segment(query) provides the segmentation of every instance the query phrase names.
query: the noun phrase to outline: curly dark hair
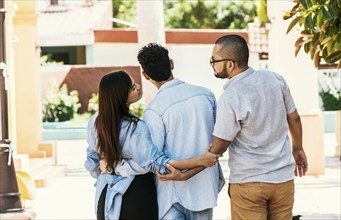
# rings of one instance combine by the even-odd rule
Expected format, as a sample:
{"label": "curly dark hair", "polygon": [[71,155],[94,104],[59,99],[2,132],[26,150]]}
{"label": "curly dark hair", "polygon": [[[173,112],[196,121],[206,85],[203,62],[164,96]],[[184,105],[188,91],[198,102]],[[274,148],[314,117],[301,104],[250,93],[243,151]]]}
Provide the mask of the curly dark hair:
{"label": "curly dark hair", "polygon": [[150,43],[144,46],[139,50],[137,58],[141,66],[144,71],[152,80],[159,81],[163,81],[169,79],[172,73],[171,70],[170,63],[170,59],[168,55],[168,50],[164,47],[156,43]]}

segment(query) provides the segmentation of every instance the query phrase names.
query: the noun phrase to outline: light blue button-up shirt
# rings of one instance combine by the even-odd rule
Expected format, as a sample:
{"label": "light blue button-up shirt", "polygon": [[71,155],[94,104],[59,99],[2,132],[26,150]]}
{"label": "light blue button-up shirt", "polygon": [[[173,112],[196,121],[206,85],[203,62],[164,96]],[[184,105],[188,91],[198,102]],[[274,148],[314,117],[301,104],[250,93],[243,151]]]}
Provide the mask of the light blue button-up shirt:
{"label": "light blue button-up shirt", "polygon": [[108,174],[100,174],[99,162],[100,160],[97,148],[97,133],[94,124],[98,114],[98,112],[89,119],[87,130],[87,140],[89,145],[87,149],[87,157],[84,166],[96,180],[95,211],[97,210],[98,201],[101,193],[106,185],[108,185],[105,203],[105,219],[118,219],[120,214],[122,200],[122,196],[126,191],[133,180],[135,175],[144,174],[150,171],[155,173],[157,171],[163,174],[167,172],[165,165],[170,160],[152,144],[148,128],[143,121],[138,121],[135,131],[132,123],[129,127],[129,122],[122,120],[121,124],[120,139],[120,143],[122,147],[122,155],[124,159],[115,167],[115,173],[118,175]]}
{"label": "light blue button-up shirt", "polygon": [[[178,79],[174,79],[161,86],[158,92],[153,100],[146,108],[143,115],[143,119],[149,128],[154,145],[168,157],[179,160],[194,157],[199,155],[212,143],[212,135],[214,127],[216,107],[216,101],[212,92],[205,88],[188,84]],[[224,183],[224,179],[221,170],[220,165],[216,164],[215,166],[207,168],[193,177],[186,181],[157,181],[159,212],[159,217],[162,218],[176,201],[186,208],[193,211],[200,211],[206,209],[215,207],[217,204],[217,195]]]}

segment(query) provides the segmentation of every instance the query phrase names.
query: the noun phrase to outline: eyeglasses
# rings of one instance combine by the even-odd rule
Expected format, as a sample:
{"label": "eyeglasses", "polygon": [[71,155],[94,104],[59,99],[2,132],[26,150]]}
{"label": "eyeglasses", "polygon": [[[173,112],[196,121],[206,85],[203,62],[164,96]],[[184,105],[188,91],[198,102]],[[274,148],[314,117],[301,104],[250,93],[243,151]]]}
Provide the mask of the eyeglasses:
{"label": "eyeglasses", "polygon": [[215,63],[223,61],[230,61],[234,63],[237,61],[230,59],[225,59],[215,60],[212,58],[210,58],[210,63],[212,66],[213,68],[214,64]]}

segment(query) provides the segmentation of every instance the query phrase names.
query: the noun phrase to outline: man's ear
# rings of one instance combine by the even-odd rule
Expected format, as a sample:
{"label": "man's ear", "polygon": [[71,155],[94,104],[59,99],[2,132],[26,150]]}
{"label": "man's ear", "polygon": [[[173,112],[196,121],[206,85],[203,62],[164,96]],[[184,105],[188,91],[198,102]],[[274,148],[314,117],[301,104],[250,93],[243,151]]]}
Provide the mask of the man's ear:
{"label": "man's ear", "polygon": [[150,80],[150,78],[146,73],[145,71],[142,71],[143,76],[147,79],[145,80]]}
{"label": "man's ear", "polygon": [[174,68],[174,62],[171,58],[170,61],[170,67],[172,71]]}

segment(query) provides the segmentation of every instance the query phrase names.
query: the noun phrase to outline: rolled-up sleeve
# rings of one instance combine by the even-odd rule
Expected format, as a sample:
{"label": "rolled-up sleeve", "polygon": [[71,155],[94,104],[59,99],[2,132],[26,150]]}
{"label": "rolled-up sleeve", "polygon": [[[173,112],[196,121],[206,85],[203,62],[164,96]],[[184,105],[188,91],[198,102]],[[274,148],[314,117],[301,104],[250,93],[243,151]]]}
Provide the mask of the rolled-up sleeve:
{"label": "rolled-up sleeve", "polygon": [[238,132],[239,132],[241,128],[240,124],[238,120],[239,116],[238,117],[238,112],[233,106],[227,99],[227,98],[222,96],[218,103],[217,113],[215,126],[214,129],[213,135],[219,138],[229,141],[233,141]]}
{"label": "rolled-up sleeve", "polygon": [[165,166],[170,159],[158,150],[158,148],[153,144],[148,128],[143,121],[139,121],[139,127],[131,137],[127,149],[127,154],[142,167],[147,170],[154,173],[159,172],[163,174],[168,173],[168,172]]}
{"label": "rolled-up sleeve", "polygon": [[96,131],[94,125],[95,118],[97,117],[97,113],[91,117],[88,123],[87,130],[87,138],[88,146],[86,152],[87,154],[84,166],[88,172],[89,170],[91,177],[92,175],[95,179],[101,173],[100,169],[99,164],[100,159],[98,154],[95,149],[96,149],[96,136],[97,138]]}
{"label": "rolled-up sleeve", "polygon": [[88,172],[89,170],[90,175],[95,178],[97,178],[100,173],[101,173],[99,164],[99,160],[100,160],[96,151],[93,150],[92,147],[89,146],[87,149],[87,156],[85,161],[84,166],[85,167]]}

